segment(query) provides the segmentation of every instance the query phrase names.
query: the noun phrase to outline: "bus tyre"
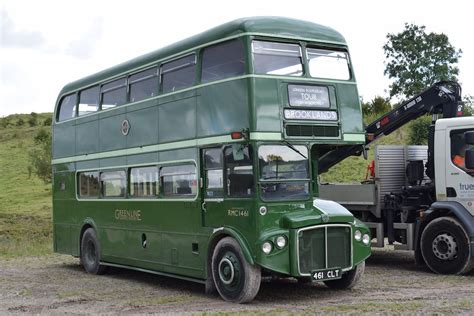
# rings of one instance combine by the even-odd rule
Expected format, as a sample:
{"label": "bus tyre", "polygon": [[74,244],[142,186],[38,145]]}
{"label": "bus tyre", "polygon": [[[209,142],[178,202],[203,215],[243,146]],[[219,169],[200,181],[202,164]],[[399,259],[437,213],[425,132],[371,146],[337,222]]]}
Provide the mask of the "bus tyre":
{"label": "bus tyre", "polygon": [[458,220],[452,217],[440,217],[429,222],[423,231],[421,237],[421,253],[426,264],[433,272],[441,274],[464,274],[469,272],[472,268],[470,239],[464,228]]}
{"label": "bus tyre", "polygon": [[82,237],[81,244],[81,251],[80,260],[86,272],[99,275],[105,273],[107,269],[107,266],[101,265],[100,260],[101,249],[97,237],[95,230],[92,228],[87,228]]}
{"label": "bus tyre", "polygon": [[325,285],[329,287],[329,288],[338,289],[350,289],[354,287],[358,282],[364,273],[365,269],[365,261],[363,261],[357,266],[353,269],[344,273],[340,279],[328,281],[324,281]]}
{"label": "bus tyre", "polygon": [[222,298],[227,301],[237,303],[247,303],[254,299],[259,290],[261,279],[261,274],[259,266],[249,264],[246,260],[239,244],[234,238],[229,237],[225,237],[217,243],[212,256],[212,274],[217,290]]}

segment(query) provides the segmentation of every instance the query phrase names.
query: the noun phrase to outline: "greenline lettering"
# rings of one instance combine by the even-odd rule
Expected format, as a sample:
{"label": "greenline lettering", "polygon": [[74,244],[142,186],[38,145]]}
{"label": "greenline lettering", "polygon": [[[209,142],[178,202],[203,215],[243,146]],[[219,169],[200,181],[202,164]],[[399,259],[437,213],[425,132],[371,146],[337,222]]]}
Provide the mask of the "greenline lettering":
{"label": "greenline lettering", "polygon": [[118,220],[138,221],[141,221],[141,210],[126,210],[116,209],[115,212],[115,219]]}

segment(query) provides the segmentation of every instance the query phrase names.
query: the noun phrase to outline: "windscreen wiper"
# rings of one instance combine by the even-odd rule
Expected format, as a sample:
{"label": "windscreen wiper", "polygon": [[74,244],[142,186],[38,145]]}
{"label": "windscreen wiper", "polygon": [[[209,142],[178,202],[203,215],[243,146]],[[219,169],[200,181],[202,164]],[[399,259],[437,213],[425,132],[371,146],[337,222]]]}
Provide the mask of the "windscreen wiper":
{"label": "windscreen wiper", "polygon": [[291,144],[287,141],[286,140],[282,140],[283,143],[288,147],[294,151],[299,154],[304,158],[307,159],[307,157],[303,154]]}

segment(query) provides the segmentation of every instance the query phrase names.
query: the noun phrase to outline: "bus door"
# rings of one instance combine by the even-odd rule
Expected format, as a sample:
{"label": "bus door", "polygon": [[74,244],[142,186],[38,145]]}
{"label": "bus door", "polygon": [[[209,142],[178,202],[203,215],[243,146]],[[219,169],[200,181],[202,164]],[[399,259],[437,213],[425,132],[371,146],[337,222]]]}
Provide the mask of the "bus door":
{"label": "bus door", "polygon": [[203,185],[202,218],[204,226],[216,228],[226,226],[236,227],[240,230],[250,229],[253,216],[254,202],[255,186],[252,159],[252,153],[248,144],[235,144],[222,147],[208,148],[202,150],[203,168]]}

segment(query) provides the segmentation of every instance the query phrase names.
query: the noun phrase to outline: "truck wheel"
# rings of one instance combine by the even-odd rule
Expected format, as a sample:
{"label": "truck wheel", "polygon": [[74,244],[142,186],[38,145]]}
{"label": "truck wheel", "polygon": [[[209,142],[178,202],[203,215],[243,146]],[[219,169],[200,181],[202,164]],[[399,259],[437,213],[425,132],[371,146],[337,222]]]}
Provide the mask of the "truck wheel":
{"label": "truck wheel", "polygon": [[221,297],[225,300],[230,302],[241,303],[251,302],[257,294],[259,290],[261,279],[260,267],[255,265],[250,265],[245,259],[242,251],[237,241],[233,238],[229,237],[225,237],[217,243],[212,256],[212,272],[214,281],[217,289]]}
{"label": "truck wheel", "polygon": [[433,272],[441,274],[464,274],[470,271],[472,267],[471,256],[470,241],[469,237],[463,227],[456,218],[449,217],[439,217],[428,223],[423,231],[421,237],[421,249],[422,255],[427,265]]}
{"label": "truck wheel", "polygon": [[343,274],[342,278],[340,279],[328,281],[324,281],[325,285],[331,288],[336,289],[350,289],[354,287],[360,279],[364,273],[365,269],[365,262],[366,261],[362,262],[355,268]]}
{"label": "truck wheel", "polygon": [[81,242],[81,251],[80,260],[86,272],[99,275],[105,273],[108,267],[100,264],[100,259],[101,249],[97,237],[95,230],[92,228],[88,228],[84,233]]}

